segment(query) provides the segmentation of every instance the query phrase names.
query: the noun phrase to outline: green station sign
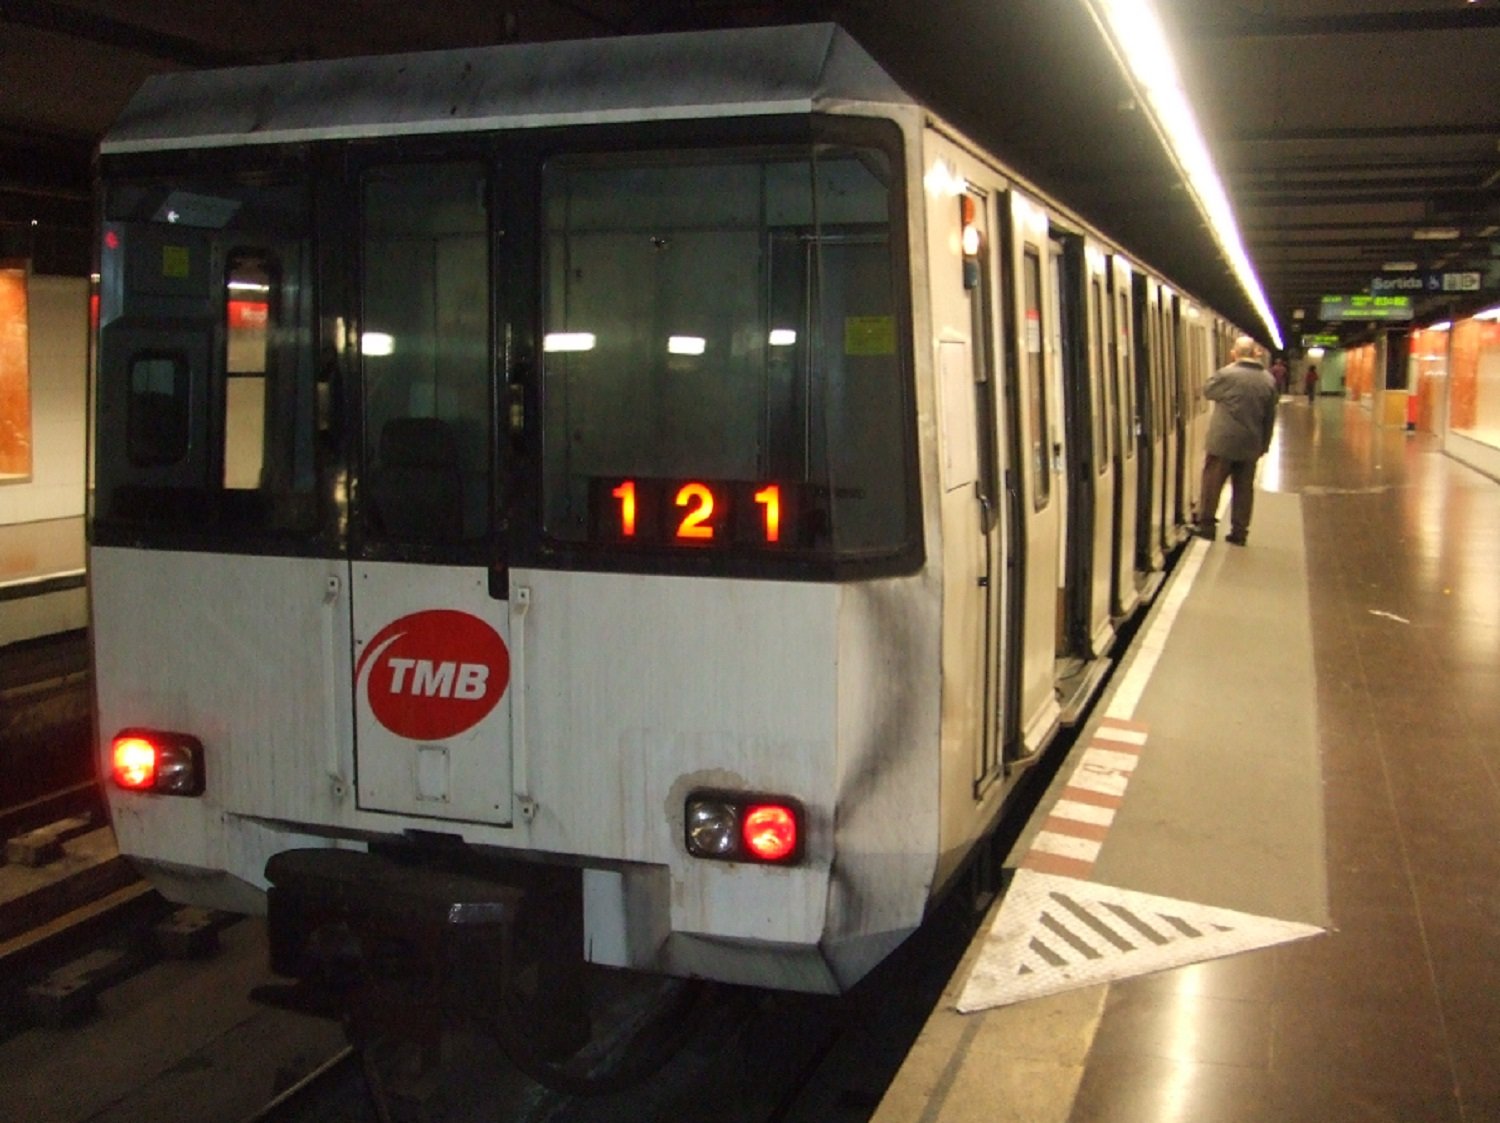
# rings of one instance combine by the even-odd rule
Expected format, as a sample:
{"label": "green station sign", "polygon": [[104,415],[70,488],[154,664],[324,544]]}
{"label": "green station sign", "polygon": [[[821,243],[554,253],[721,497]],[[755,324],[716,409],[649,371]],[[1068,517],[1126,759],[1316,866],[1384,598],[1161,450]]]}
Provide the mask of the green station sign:
{"label": "green station sign", "polygon": [[1381,320],[1386,321],[1407,321],[1413,318],[1412,300],[1410,296],[1396,295],[1351,294],[1343,296],[1322,296],[1320,300],[1320,318],[1325,322],[1354,320],[1361,321]]}

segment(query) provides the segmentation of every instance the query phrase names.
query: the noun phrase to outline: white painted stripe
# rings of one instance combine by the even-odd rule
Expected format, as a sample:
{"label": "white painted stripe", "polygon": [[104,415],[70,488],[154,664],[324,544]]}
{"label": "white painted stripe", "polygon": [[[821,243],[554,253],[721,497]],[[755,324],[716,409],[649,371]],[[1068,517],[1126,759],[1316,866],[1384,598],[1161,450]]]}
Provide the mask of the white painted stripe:
{"label": "white painted stripe", "polygon": [[1133,772],[1138,765],[1140,758],[1134,753],[1107,749],[1092,745],[1085,750],[1080,761],[1080,767],[1088,767],[1100,770]]}
{"label": "white painted stripe", "polygon": [[1060,799],[1051,810],[1050,814],[1057,817],[1107,827],[1111,825],[1115,814],[1114,810],[1067,799]]}
{"label": "white painted stripe", "polygon": [[1206,556],[1209,542],[1196,538],[1191,544],[1173,579],[1170,589],[1155,620],[1140,643],[1138,653],[1129,666],[1106,711],[1106,717],[1127,721],[1133,715],[1163,649],[1178,612],[1189,591]]}
{"label": "white painted stripe", "polygon": [[1101,847],[1098,841],[1079,838],[1050,831],[1040,831],[1033,842],[1033,849],[1060,856],[1090,862],[1096,860]]}
{"label": "white painted stripe", "polygon": [[1095,729],[1093,736],[1105,740],[1129,744],[1144,745],[1147,739],[1145,731],[1130,729],[1110,725],[1106,723]]}
{"label": "white painted stripe", "polygon": [[1111,770],[1091,769],[1081,764],[1069,779],[1068,784],[1074,787],[1101,794],[1117,797],[1123,797],[1129,778],[1129,774]]}

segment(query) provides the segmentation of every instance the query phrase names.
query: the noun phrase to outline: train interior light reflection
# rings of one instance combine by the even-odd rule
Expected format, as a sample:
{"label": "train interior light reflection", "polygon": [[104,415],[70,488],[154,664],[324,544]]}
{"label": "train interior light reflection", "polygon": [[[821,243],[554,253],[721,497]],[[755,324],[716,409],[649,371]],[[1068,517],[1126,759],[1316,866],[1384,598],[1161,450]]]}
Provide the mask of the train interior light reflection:
{"label": "train interior light reflection", "polygon": [[797,338],[797,331],[790,329],[774,329],[769,332],[768,342],[771,347],[786,347],[795,345]]}
{"label": "train interior light reflection", "polygon": [[368,356],[388,356],[394,353],[394,337],[387,333],[377,332],[363,332],[361,336],[361,354]]}
{"label": "train interior light reflection", "polygon": [[678,355],[703,355],[706,349],[706,341],[703,337],[691,336],[670,336],[668,342],[668,353]]}
{"label": "train interior light reflection", "polygon": [[588,352],[596,347],[596,337],[593,333],[581,332],[555,332],[546,334],[543,343],[543,351],[550,353],[577,352]]}

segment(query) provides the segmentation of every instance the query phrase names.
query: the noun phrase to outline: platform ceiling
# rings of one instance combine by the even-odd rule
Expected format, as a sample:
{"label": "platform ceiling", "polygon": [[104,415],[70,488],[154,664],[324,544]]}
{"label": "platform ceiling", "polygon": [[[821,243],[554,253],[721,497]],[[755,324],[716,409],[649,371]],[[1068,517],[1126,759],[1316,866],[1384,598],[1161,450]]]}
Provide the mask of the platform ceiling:
{"label": "platform ceiling", "polygon": [[[157,71],[509,42],[822,20],[841,22],[914,93],[1084,213],[1179,284],[1260,333],[1259,321],[1230,275],[1081,0],[361,0],[0,0],[0,257],[31,257],[40,272],[84,272],[90,261],[92,156],[97,139],[141,80]],[[1315,319],[1321,294],[1364,292],[1386,262],[1411,262],[1423,270],[1500,274],[1500,0],[1156,0],[1269,303],[1289,343],[1299,335],[1296,309]],[[1443,294],[1425,300],[1418,314],[1477,305],[1482,296]],[[1455,238],[1419,241],[1413,234],[1438,227],[1458,231]]]}

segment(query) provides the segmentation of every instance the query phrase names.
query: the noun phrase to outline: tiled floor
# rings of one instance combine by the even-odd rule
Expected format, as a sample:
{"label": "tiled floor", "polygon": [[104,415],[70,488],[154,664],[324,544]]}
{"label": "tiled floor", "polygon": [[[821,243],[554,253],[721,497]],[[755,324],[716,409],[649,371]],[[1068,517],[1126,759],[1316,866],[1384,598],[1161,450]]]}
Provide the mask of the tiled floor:
{"label": "tiled floor", "polygon": [[1329,904],[1336,930],[1324,936],[1112,985],[1074,1105],[1073,1122],[1450,1121],[1465,1123],[1500,1119],[1500,485],[1441,455],[1431,437],[1374,428],[1366,411],[1337,399],[1284,399],[1278,443],[1262,470],[1262,485],[1302,495],[1315,659],[1318,735],[1323,760]]}

